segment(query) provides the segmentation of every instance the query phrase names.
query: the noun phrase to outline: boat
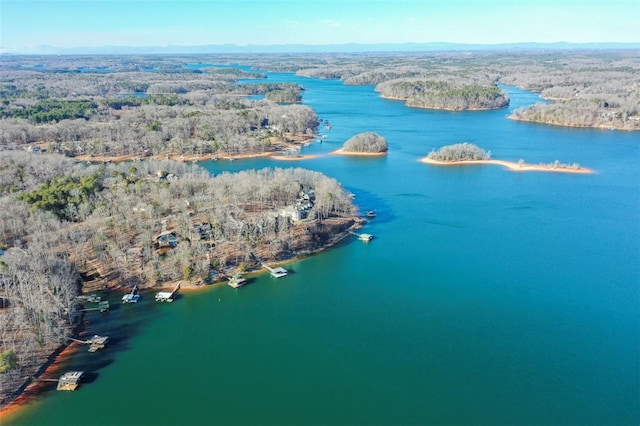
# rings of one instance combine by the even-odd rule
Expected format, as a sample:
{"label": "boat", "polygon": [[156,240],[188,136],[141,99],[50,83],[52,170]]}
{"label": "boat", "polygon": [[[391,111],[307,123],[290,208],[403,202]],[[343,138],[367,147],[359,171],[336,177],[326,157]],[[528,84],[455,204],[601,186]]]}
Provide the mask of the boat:
{"label": "boat", "polygon": [[370,218],[374,217],[376,216],[376,212],[373,210],[369,210],[366,212],[366,216]]}
{"label": "boat", "polygon": [[228,285],[234,288],[238,288],[246,284],[247,280],[240,274],[236,274],[229,280]]}

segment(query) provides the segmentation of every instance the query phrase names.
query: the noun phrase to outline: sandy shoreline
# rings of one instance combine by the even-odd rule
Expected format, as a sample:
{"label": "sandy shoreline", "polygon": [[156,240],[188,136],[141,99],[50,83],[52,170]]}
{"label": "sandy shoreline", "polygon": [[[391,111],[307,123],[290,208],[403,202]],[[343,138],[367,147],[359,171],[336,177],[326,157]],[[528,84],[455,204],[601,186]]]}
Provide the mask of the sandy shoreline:
{"label": "sandy shoreline", "polygon": [[387,155],[388,151],[378,152],[355,152],[345,151],[344,147],[334,151],[329,154],[336,155],[357,156],[364,156],[368,157],[372,156],[377,157]]}
{"label": "sandy shoreline", "polygon": [[[238,154],[223,154],[219,153],[197,154],[179,154],[166,152],[154,155],[142,155],[138,153],[119,155],[100,155],[96,156],[86,155],[80,155],[72,158],[78,161],[93,163],[102,163],[132,161],[157,160],[170,160],[182,162],[200,162],[212,160],[231,160],[266,157],[277,157],[277,159],[285,159],[282,157],[288,157],[285,152],[292,149],[299,149],[303,146],[316,138],[316,136],[300,135],[293,135],[286,141],[272,141],[272,146],[270,151],[250,152]],[[301,156],[303,158],[291,158],[294,159],[307,159],[311,157]]]}
{"label": "sandy shoreline", "polygon": [[313,159],[318,157],[318,155],[297,155],[293,156],[287,155],[270,155],[269,158],[280,161],[296,161]]}
{"label": "sandy shoreline", "polygon": [[519,172],[528,171],[557,172],[562,173],[585,174],[595,173],[590,169],[581,167],[576,169],[565,167],[555,167],[551,165],[538,164],[538,165],[524,163],[520,164],[520,163],[503,160],[468,160],[447,162],[434,160],[425,157],[419,160],[421,162],[434,165],[442,165],[446,166],[455,165],[482,164],[489,164],[500,165],[510,170]]}

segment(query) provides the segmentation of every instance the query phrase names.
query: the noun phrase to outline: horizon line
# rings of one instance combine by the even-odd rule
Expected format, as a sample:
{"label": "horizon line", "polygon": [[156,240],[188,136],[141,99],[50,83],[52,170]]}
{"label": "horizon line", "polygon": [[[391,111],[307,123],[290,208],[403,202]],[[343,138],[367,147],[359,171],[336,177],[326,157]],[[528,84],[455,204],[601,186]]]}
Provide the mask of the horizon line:
{"label": "horizon line", "polygon": [[[524,42],[472,43],[437,41],[439,42],[389,42],[369,43],[353,42],[322,44],[290,43],[274,44],[236,44],[232,43],[216,44],[181,45],[111,45],[64,47],[43,45],[27,48],[0,48],[0,55],[50,55],[73,54],[184,54],[229,53],[316,53],[321,52],[328,53],[389,52],[406,52],[422,50],[441,51],[444,46],[452,50],[491,50],[509,48],[539,48],[544,47],[567,48],[597,48],[606,49],[615,48],[640,49],[640,42],[619,42],[615,41],[593,42],[570,42],[566,41],[546,42],[538,42],[534,41]],[[191,50],[187,52],[180,52],[176,50]],[[371,50],[382,48],[387,50]],[[412,51],[408,48],[418,48]],[[328,50],[332,48],[337,50]]]}

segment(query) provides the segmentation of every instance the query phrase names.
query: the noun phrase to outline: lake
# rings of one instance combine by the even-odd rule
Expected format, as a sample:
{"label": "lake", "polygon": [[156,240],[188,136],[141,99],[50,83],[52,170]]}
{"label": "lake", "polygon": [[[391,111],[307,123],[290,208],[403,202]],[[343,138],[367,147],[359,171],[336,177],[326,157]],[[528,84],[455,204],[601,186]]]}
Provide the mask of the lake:
{"label": "lake", "polygon": [[[324,142],[302,149],[318,158],[297,162],[256,159],[202,163],[212,173],[264,167],[305,167],[335,178],[356,195],[355,202],[363,212],[373,208],[378,214],[361,230],[376,237],[368,244],[350,237],[333,248],[285,266],[291,274],[278,280],[263,273],[238,290],[221,283],[193,293],[184,292],[174,304],[156,304],[149,293],[136,305],[119,305],[119,295],[112,295],[114,309],[108,314],[90,313],[87,318],[90,332],[111,335],[112,344],[98,353],[75,352],[60,370],[84,370],[89,380],[73,393],[56,392],[53,384],[3,425],[130,425],[537,424],[640,424],[640,141],[637,133],[556,127],[514,121],[504,118],[512,109],[540,101],[533,93],[506,86],[512,104],[506,109],[480,112],[450,112],[409,109],[402,102],[379,99],[372,86],[346,86],[338,81],[302,78],[289,74],[268,73],[268,82],[289,81],[304,85],[303,101],[333,125]],[[433,149],[457,142],[471,142],[491,152],[492,158],[533,163],[576,162],[597,172],[589,175],[536,172],[512,172],[495,165],[440,167],[418,162]],[[369,130],[387,138],[390,152],[386,157],[360,158],[331,155],[347,138]]]}

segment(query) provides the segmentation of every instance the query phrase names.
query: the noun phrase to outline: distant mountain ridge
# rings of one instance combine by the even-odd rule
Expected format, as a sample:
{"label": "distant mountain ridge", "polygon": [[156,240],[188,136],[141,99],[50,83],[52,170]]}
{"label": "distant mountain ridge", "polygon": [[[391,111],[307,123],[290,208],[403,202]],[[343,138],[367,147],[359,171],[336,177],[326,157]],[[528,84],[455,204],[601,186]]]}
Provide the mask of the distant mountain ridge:
{"label": "distant mountain ridge", "polygon": [[28,55],[33,54],[166,54],[258,53],[337,53],[382,52],[459,51],[468,51],[517,50],[521,51],[532,50],[565,50],[640,49],[640,43],[599,42],[595,43],[573,43],[567,42],[539,43],[535,42],[523,43],[477,44],[441,42],[431,42],[427,43],[386,43],[366,44],[356,43],[313,45],[305,44],[247,45],[225,44],[194,45],[174,46],[109,46],[64,48],[52,46],[40,46],[28,50],[12,52],[6,52],[2,54]]}

